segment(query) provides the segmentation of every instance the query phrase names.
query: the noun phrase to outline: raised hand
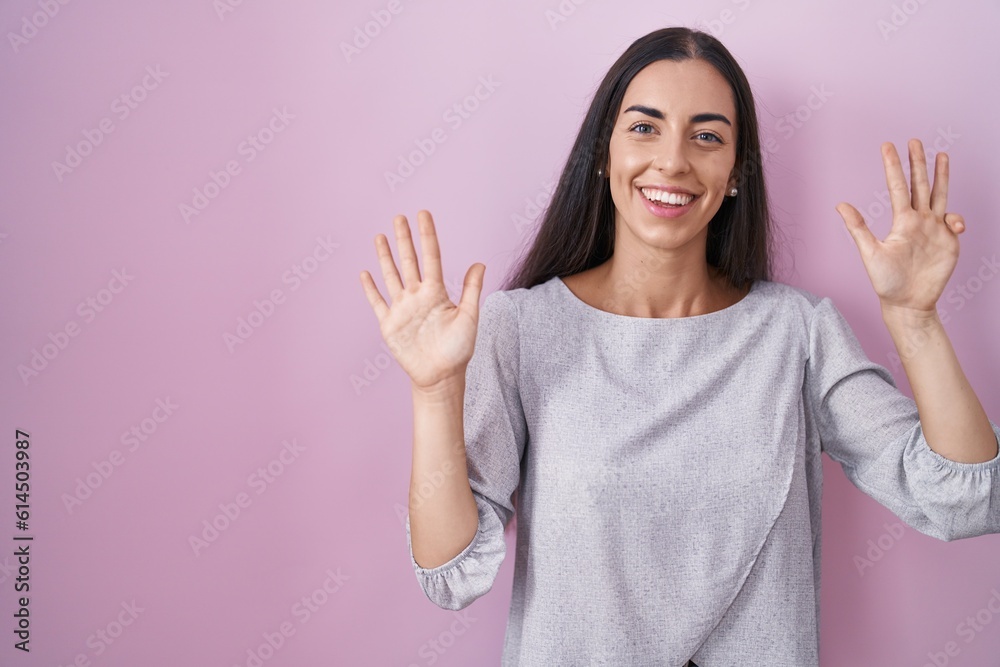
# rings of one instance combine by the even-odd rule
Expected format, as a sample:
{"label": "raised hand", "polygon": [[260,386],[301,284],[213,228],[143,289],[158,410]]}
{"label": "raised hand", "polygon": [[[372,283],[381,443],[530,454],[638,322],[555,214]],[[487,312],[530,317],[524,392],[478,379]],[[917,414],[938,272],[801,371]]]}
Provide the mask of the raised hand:
{"label": "raised hand", "polygon": [[479,302],[486,265],[475,263],[467,270],[458,306],[450,302],[443,280],[439,247],[432,217],[427,210],[419,210],[418,219],[424,268],[422,279],[406,216],[398,215],[393,220],[403,275],[401,279],[393,260],[387,238],[381,233],[375,237],[376,250],[385,283],[392,301],[391,307],[385,302],[368,271],[362,271],[360,278],[367,298],[378,320],[382,335],[399,364],[410,377],[415,389],[431,390],[464,376],[465,369],[473,353],[478,323]]}
{"label": "raised hand", "polygon": [[870,230],[857,209],[843,201],[836,206],[859,250],[866,270],[883,308],[897,309],[918,315],[936,315],[936,304],[955,268],[959,254],[958,235],[966,229],[963,217],[956,213],[946,213],[948,182],[948,155],[942,151],[936,155],[933,189],[929,183],[925,154],[920,140],[912,139],[908,142],[912,188],[908,188],[895,146],[890,142],[882,143],[881,150],[893,214],[891,231],[883,241],[879,241]]}

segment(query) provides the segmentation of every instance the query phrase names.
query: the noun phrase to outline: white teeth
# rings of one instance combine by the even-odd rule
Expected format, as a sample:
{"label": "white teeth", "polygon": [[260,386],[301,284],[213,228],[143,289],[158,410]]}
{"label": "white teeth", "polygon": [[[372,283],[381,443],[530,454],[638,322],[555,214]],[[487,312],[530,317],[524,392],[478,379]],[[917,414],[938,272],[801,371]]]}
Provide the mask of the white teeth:
{"label": "white teeth", "polygon": [[675,205],[685,205],[694,199],[695,196],[676,193],[669,193],[661,190],[649,188],[644,188],[640,190],[646,198],[655,201]]}

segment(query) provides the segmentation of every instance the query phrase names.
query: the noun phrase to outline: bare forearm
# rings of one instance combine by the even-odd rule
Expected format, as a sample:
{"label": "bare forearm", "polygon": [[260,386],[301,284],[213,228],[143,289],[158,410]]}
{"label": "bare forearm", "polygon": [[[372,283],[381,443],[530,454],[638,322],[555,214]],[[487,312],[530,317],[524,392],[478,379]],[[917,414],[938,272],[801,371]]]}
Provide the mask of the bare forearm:
{"label": "bare forearm", "polygon": [[456,556],[470,544],[478,528],[478,512],[468,479],[463,419],[465,385],[464,376],[449,385],[430,392],[413,388],[414,441],[409,500],[410,534],[414,558],[418,565],[428,569],[444,564]]}
{"label": "bare forearm", "polygon": [[916,402],[924,435],[931,449],[946,458],[963,463],[975,463],[989,461],[998,455],[997,439],[981,404],[963,372],[949,338],[937,313],[915,313],[883,306],[882,310],[883,318],[898,351]]}

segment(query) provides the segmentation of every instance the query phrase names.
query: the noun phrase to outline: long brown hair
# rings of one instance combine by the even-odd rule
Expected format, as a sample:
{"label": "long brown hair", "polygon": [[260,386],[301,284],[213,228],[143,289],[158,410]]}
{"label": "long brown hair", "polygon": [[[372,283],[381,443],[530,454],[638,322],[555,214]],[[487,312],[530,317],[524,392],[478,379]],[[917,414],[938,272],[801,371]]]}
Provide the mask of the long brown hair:
{"label": "long brown hair", "polygon": [[599,177],[596,169],[607,162],[610,135],[628,84],[638,72],[654,61],[700,59],[712,65],[730,84],[737,112],[736,171],[739,196],[726,197],[709,224],[706,246],[706,263],[719,268],[731,285],[741,290],[756,280],[770,280],[773,268],[771,254],[772,221],[764,183],[757,116],[750,86],[740,66],[717,38],[701,31],[684,27],[670,27],[654,31],[634,41],[610,68],[597,90],[530,248],[517,262],[501,289],[529,288],[557,276],[562,277],[578,273],[604,263],[613,254],[615,209],[608,179]]}
{"label": "long brown hair", "polygon": [[[684,27],[670,27],[657,30],[635,40],[610,68],[597,90],[530,248],[519,260],[500,289],[529,288],[557,276],[564,277],[598,266],[611,257],[614,249],[615,208],[608,180],[597,175],[598,166],[607,163],[610,135],[628,84],[637,73],[654,61],[700,59],[712,65],[730,84],[737,113],[736,169],[739,197],[726,197],[709,224],[706,245],[706,263],[719,268],[732,286],[741,290],[756,280],[771,280],[773,223],[765,188],[758,123],[753,96],[744,72],[724,45],[711,34]],[[516,511],[508,530],[516,520],[517,490],[511,499]]]}

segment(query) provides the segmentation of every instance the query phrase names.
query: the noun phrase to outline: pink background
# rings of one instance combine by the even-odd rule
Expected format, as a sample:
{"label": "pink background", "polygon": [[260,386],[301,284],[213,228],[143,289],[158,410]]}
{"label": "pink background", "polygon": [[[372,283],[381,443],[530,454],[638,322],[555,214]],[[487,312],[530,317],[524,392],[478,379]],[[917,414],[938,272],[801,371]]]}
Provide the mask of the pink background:
{"label": "pink background", "polygon": [[[12,1],[1,4],[0,274],[4,323],[0,343],[0,476],[3,555],[14,551],[14,429],[31,433],[31,657],[13,650],[14,558],[0,555],[0,663],[22,665],[247,665],[262,643],[266,665],[493,665],[499,661],[510,595],[512,550],[491,592],[460,614],[438,609],[420,591],[409,562],[403,525],[412,452],[409,380],[387,352],[357,276],[366,268],[383,287],[372,238],[390,232],[393,214],[434,213],[453,297],[468,265],[486,263],[484,295],[498,286],[559,173],[596,85],[629,42],[668,25],[702,26],[718,35],[745,68],[758,99],[769,185],[787,247],[778,279],[835,299],[873,359],[890,368],[905,393],[910,393],[857,250],[833,206],[845,199],[861,210],[880,239],[890,228],[878,143],[922,138],[930,154],[946,148],[953,162],[949,207],[967,219],[959,264],[939,306],[963,366],[992,420],[1000,421],[1000,280],[989,263],[1000,245],[996,124],[999,10],[995,2],[773,2],[713,0],[678,2],[241,2],[140,2]],[[945,543],[917,533],[848,483],[836,464],[826,458],[822,665],[992,665],[1000,654],[1000,616],[986,606],[1000,586],[1000,535]],[[444,140],[395,188],[384,177],[439,128]],[[233,171],[195,216],[181,213],[229,162]],[[85,154],[69,171],[52,166],[82,141]],[[375,36],[348,58],[341,49],[367,27]],[[197,549],[190,543],[212,520],[224,528]],[[240,318],[252,318],[248,337],[233,344]],[[445,112],[464,101],[473,109],[463,118]],[[21,378],[37,350],[40,372]],[[961,625],[979,613],[980,631]],[[242,142],[259,134],[259,151]],[[281,647],[268,652],[265,634]]]}

